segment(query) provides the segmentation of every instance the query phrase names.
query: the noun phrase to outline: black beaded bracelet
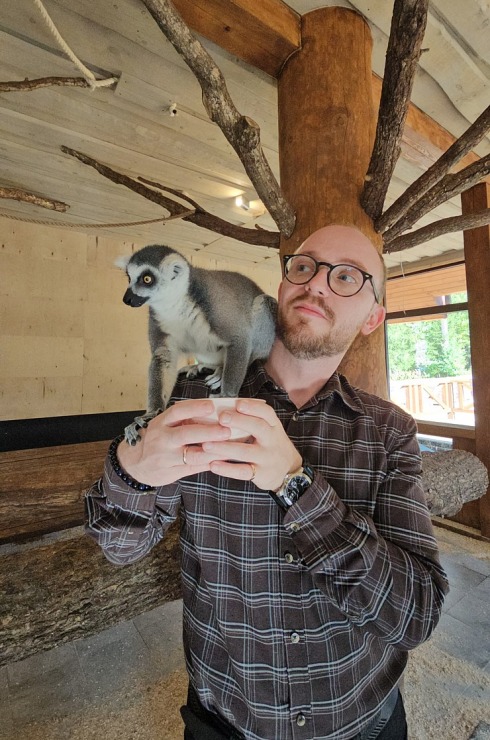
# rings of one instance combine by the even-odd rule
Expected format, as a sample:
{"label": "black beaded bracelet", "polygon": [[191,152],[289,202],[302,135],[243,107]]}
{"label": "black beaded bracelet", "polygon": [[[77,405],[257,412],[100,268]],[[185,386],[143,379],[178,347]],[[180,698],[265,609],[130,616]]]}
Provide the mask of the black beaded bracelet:
{"label": "black beaded bracelet", "polygon": [[117,449],[119,445],[124,439],[124,435],[117,436],[111,444],[108,452],[109,460],[114,471],[128,486],[138,491],[143,492],[152,491],[156,489],[152,486],[141,483],[129,476],[120,465],[117,455]]}

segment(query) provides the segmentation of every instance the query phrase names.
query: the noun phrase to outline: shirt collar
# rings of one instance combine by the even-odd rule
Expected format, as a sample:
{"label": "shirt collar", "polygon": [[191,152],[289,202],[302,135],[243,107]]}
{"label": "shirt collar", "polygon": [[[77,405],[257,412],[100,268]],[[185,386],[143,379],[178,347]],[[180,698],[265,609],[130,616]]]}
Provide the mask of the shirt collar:
{"label": "shirt collar", "polygon": [[[356,390],[352,387],[344,376],[336,371],[326,382],[322,388],[311,400],[307,405],[314,405],[327,399],[334,394],[346,405],[355,412],[364,412]],[[267,387],[269,393],[277,389],[276,384],[268,374],[265,369],[262,361],[258,360],[251,364],[245,383],[242,388],[242,392],[243,396],[254,398],[258,396],[263,387]]]}

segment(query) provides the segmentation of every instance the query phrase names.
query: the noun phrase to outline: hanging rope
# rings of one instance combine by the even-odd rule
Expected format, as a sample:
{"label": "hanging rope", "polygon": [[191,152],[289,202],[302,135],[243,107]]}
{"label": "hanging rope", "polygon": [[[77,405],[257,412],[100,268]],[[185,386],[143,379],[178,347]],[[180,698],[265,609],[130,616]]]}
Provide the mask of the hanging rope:
{"label": "hanging rope", "polygon": [[81,72],[92,90],[101,87],[109,86],[117,82],[118,77],[113,77],[101,80],[97,80],[91,70],[87,68],[75,54],[62,37],[48,13],[41,0],[33,0],[39,10],[49,29],[61,48],[69,58]]}
{"label": "hanging rope", "polygon": [[112,228],[136,226],[154,223],[162,223],[162,225],[170,221],[183,218],[196,212],[194,208],[166,218],[161,218],[129,222],[99,224],[77,223],[60,222],[54,221],[25,218],[23,217],[5,214],[0,214],[0,217],[13,220],[41,225],[45,225],[66,228],[91,229],[97,229]]}

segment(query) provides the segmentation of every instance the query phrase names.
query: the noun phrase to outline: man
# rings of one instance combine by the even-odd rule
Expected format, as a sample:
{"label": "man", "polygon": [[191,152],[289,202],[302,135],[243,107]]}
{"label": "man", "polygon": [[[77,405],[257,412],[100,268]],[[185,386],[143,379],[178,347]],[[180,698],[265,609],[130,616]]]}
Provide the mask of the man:
{"label": "man", "polygon": [[[141,431],[142,441],[134,447],[115,441],[102,482],[88,494],[89,529],[111,561],[122,565],[140,558],[156,544],[181,511],[184,642],[190,682],[188,704],[183,710],[187,740],[242,738],[249,740],[366,740],[404,740],[407,731],[403,705],[397,686],[407,662],[407,652],[427,639],[438,621],[447,583],[442,571],[420,481],[420,457],[414,420],[394,405],[353,387],[335,371],[357,333],[368,335],[382,323],[386,312],[380,304],[384,279],[382,260],[369,240],[354,227],[331,225],[314,232],[285,264],[286,276],[279,288],[278,335],[267,362],[251,365],[235,411],[220,413],[219,424],[188,424],[188,420],[211,413],[203,380],[179,380],[175,390],[176,403]],[[248,435],[247,443],[228,440],[231,426]]]}

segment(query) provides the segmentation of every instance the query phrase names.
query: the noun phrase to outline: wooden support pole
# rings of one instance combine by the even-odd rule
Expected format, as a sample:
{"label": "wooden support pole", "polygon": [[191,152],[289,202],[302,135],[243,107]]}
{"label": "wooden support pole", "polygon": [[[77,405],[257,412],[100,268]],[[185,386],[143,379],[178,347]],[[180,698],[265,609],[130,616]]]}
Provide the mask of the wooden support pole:
{"label": "wooden support pole", "polygon": [[[287,62],[278,79],[279,129],[279,147],[282,190],[287,201],[292,205],[297,217],[295,230],[290,238],[281,240],[281,254],[292,252],[316,229],[329,224],[342,224],[356,227],[372,240],[378,250],[382,251],[381,237],[375,231],[371,220],[360,206],[360,197],[371,154],[376,126],[372,94],[371,52],[372,40],[368,25],[358,13],[344,8],[331,7],[315,10],[302,16],[302,47]],[[386,373],[383,329],[378,329],[370,336],[357,339],[343,361],[341,369],[353,384],[383,396],[387,395]]]}
{"label": "wooden support pole", "polygon": [[[490,283],[490,226],[484,226],[464,233],[464,245],[467,285],[473,383],[473,391],[475,411],[475,453],[490,471],[490,359],[490,292],[488,287]],[[464,215],[490,208],[490,184],[480,183],[462,194],[462,209]],[[485,496],[480,499],[480,526],[482,535],[490,540],[490,487]]]}

